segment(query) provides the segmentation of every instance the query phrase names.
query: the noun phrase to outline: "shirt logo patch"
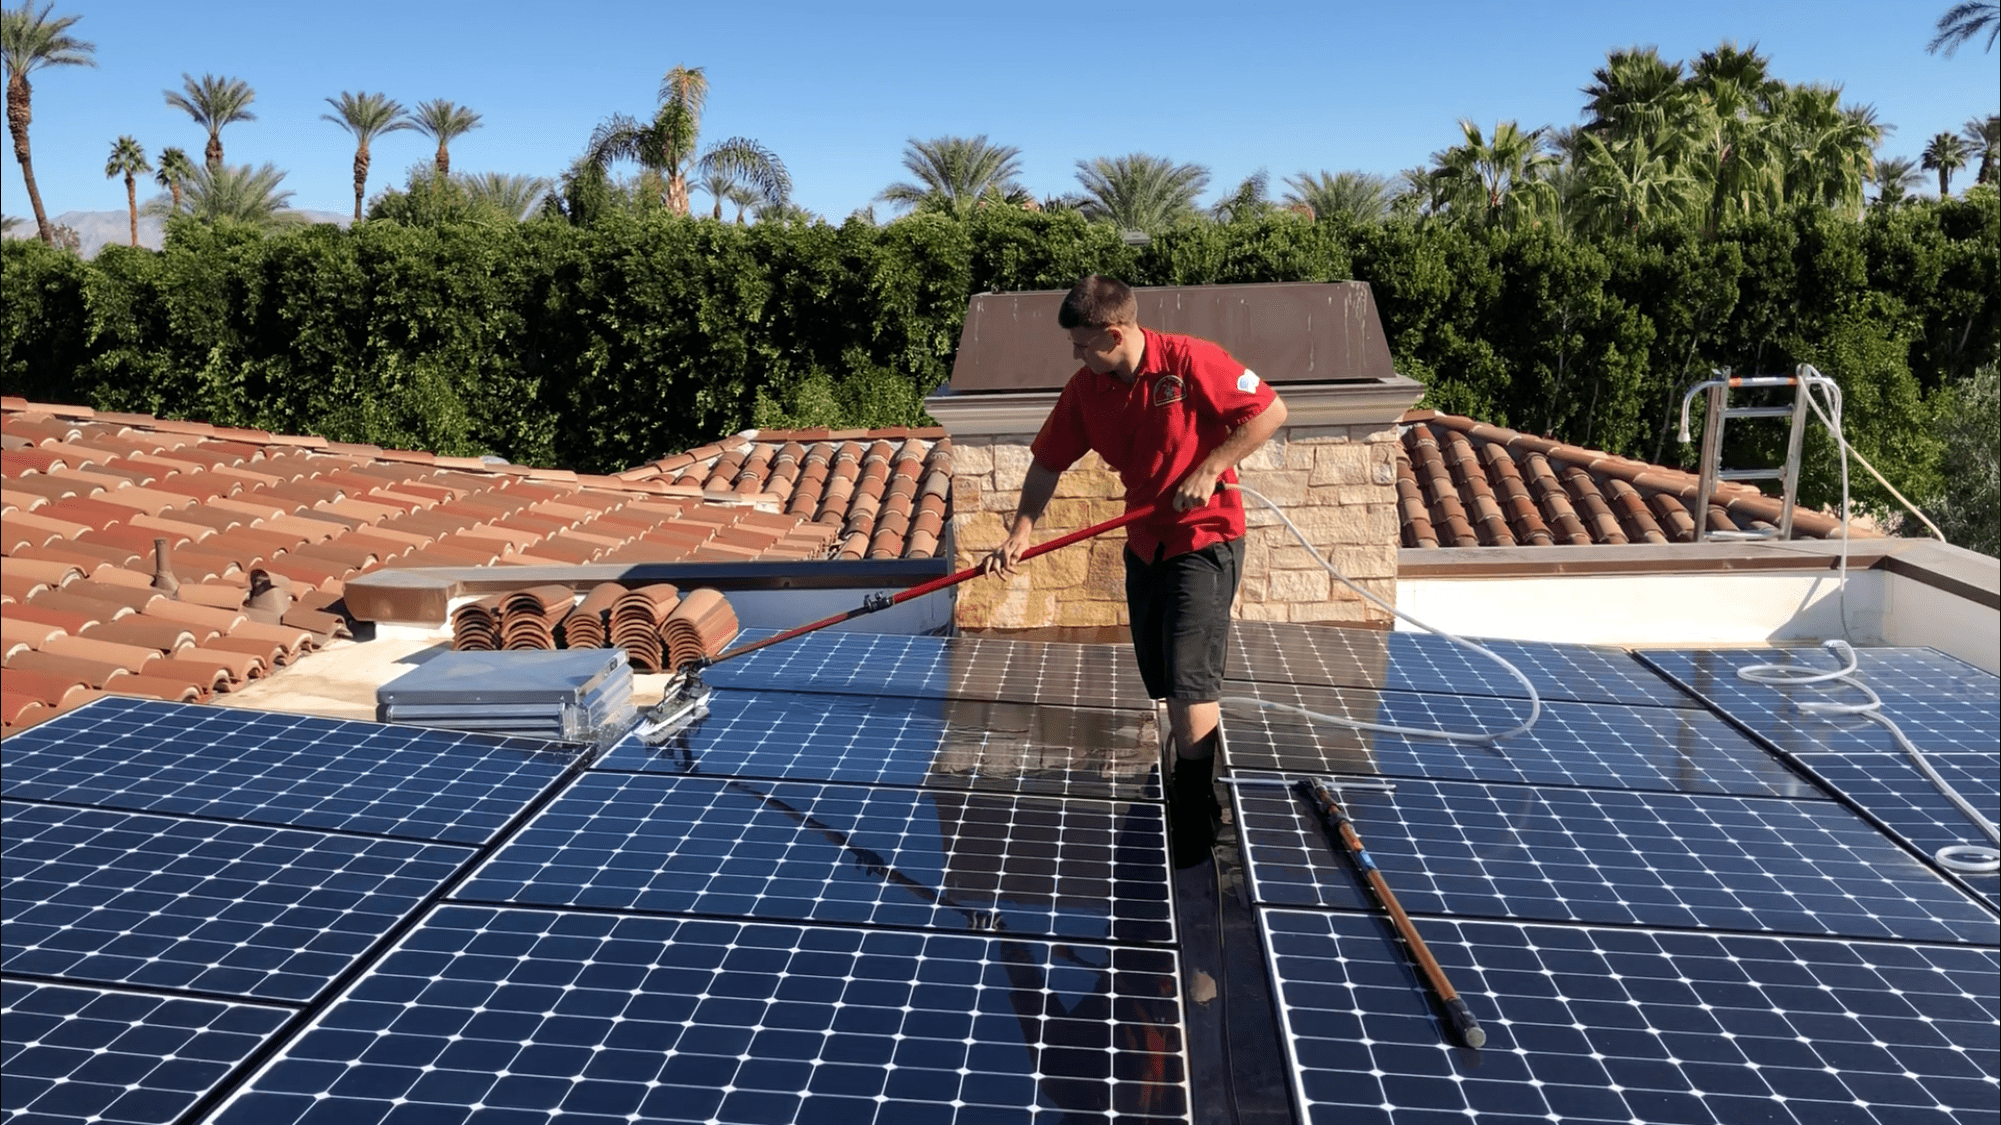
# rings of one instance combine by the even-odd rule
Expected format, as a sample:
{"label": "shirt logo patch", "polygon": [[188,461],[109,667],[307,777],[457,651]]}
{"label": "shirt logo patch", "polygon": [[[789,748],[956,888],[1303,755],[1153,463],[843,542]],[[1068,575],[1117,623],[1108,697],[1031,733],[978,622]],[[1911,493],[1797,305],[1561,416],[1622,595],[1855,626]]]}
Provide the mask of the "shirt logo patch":
{"label": "shirt logo patch", "polygon": [[1169,374],[1158,380],[1154,385],[1152,393],[1153,406],[1165,405],[1181,401],[1185,398],[1185,389],[1182,379],[1177,375]]}
{"label": "shirt logo patch", "polygon": [[1259,380],[1255,372],[1247,368],[1237,381],[1236,386],[1239,391],[1246,394],[1254,393],[1258,386]]}

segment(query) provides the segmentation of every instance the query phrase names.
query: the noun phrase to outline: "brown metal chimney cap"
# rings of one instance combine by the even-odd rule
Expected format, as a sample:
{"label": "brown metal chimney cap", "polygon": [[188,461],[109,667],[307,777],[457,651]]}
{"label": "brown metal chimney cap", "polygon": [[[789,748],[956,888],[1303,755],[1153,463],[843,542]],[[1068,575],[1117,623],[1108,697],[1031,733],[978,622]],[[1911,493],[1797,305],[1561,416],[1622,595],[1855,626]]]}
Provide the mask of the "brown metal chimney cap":
{"label": "brown metal chimney cap", "polygon": [[[1196,336],[1218,342],[1267,382],[1276,384],[1373,382],[1397,378],[1370,288],[1366,282],[1347,281],[1135,288],[1141,325],[1152,330]],[[1078,368],[1056,317],[1067,290],[979,294],[971,298],[949,386],[953,394],[1060,389]]]}

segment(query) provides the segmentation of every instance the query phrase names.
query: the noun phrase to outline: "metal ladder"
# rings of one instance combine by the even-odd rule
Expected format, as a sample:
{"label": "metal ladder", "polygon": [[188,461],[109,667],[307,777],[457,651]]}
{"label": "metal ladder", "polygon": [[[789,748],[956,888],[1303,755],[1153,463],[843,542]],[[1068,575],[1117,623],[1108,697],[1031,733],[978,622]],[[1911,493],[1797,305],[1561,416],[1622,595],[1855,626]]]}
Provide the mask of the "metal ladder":
{"label": "metal ladder", "polygon": [[[1697,393],[1707,393],[1697,502],[1694,513],[1697,542],[1784,539],[1791,538],[1806,413],[1806,379],[1802,374],[1736,377],[1727,368],[1712,370],[1713,378],[1693,385],[1682,398],[1680,441],[1690,442],[1689,407]],[[1782,481],[1782,506],[1777,529],[1712,531],[1708,529],[1710,502],[1719,481],[1753,481],[1774,480]],[[1762,469],[1723,469],[1719,466],[1725,423],[1732,418],[1791,418],[1787,457],[1782,467]],[[1728,407],[1727,402],[1731,389],[1793,387],[1793,400],[1791,406]]]}

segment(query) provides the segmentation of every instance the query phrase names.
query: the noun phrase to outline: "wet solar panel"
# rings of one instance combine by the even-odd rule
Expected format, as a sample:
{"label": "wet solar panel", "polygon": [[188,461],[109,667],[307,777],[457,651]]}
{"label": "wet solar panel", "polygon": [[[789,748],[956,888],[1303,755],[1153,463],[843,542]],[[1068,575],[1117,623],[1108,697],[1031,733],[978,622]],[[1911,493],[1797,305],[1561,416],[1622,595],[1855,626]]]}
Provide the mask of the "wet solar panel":
{"label": "wet solar panel", "polygon": [[[2000,939],[1996,917],[1837,803],[1729,796],[1403,780],[1392,793],[1349,790],[1344,800],[1360,835],[1405,909],[1416,913],[1993,944]],[[1253,898],[1262,904],[1368,910],[1376,905],[1307,804],[1287,786],[1240,775],[1234,793]]]}
{"label": "wet solar panel", "polygon": [[[1923,856],[1933,856],[1939,849],[1962,845],[1992,845],[1982,830],[1934,786],[1905,755],[1877,753],[1850,754],[1824,753],[1802,756],[1802,767],[1885,825],[1889,831]],[[1928,754],[1932,768],[1990,820],[2001,820],[2001,795],[1997,795],[1997,770],[1994,755],[1964,754]],[[1971,874],[1948,871],[1944,873],[1993,903],[2001,906],[2001,874]]]}
{"label": "wet solar panel", "polygon": [[974,701],[716,690],[710,715],[663,746],[649,746],[635,737],[620,742],[597,763],[598,768],[753,778],[835,781],[1131,799],[1157,795],[1159,754],[1152,713]]}
{"label": "wet solar panel", "polygon": [[358,722],[110,697],[11,736],[0,744],[0,795],[13,798],[460,843],[482,844],[568,769],[577,752],[540,742]]}
{"label": "wet solar panel", "polygon": [[1175,955],[1171,950],[1049,943],[1016,938],[642,917],[613,914],[446,906],[438,909],[214,1116],[221,1125],[449,1120],[476,1106],[500,1120],[840,1123],[850,1125],[1023,1120],[1187,1121],[1188,1112]]}
{"label": "wet solar panel", "polygon": [[[1821,794],[1760,747],[1705,710],[1549,702],[1532,730],[1494,743],[1458,743],[1338,728],[1285,712],[1235,703],[1226,695],[1223,706],[1226,752],[1232,769],[1272,770],[1290,773],[1405,776],[1705,792],[1722,792],[1812,798]],[[1518,725],[1529,713],[1526,702],[1499,698],[1247,683],[1244,695],[1350,719],[1407,728],[1467,732],[1500,732]]]}
{"label": "wet solar panel", "polygon": [[[1079,707],[1151,708],[1129,646],[1027,642],[978,638],[906,637],[852,632],[811,634],[717,665],[703,674],[713,686],[752,690],[961,699]],[[745,634],[749,640],[769,634]]]}
{"label": "wet solar panel", "polygon": [[1382,920],[1354,913],[1265,909],[1260,912],[1303,1119],[1313,1123],[1427,1123],[1464,1120],[1682,1123],[1931,1121],[1968,1125],[1993,1121],[1997,1075],[1995,978],[2001,957],[1993,947],[1852,941],[1627,928],[1419,919],[1418,928],[1490,1038],[1481,1052],[1453,1048]]}
{"label": "wet solar panel", "polygon": [[1158,804],[1071,800],[1016,795],[593,771],[538,814],[453,896],[460,900],[835,923],[982,931],[1086,940],[1165,943],[1173,939],[1162,809]]}
{"label": "wet solar panel", "polygon": [[0,982],[0,1053],[0,1109],[9,1125],[76,1125],[83,1122],[168,1124],[179,1119],[293,1015],[285,1008],[8,979]]}

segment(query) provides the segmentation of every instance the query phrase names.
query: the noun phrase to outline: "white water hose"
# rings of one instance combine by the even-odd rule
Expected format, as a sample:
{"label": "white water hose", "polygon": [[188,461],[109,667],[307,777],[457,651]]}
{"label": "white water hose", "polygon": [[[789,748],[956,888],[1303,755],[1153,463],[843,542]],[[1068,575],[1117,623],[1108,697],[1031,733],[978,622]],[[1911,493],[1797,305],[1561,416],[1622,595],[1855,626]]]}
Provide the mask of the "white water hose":
{"label": "white water hose", "polygon": [[1542,703],[1538,692],[1529,678],[1513,664],[1487,648],[1411,617],[1352,581],[1319,553],[1276,503],[1245,485],[1231,483],[1228,487],[1254,499],[1270,510],[1324,570],[1370,603],[1408,623],[1493,660],[1515,677],[1527,690],[1530,707],[1528,717],[1506,730],[1462,732],[1386,725],[1322,713],[1289,704],[1243,696],[1225,696],[1219,701],[1222,705],[1248,709],[1264,709],[1291,712],[1329,725],[1407,737],[1470,743],[1492,743],[1530,730],[1540,718]]}

